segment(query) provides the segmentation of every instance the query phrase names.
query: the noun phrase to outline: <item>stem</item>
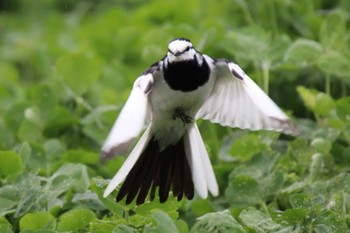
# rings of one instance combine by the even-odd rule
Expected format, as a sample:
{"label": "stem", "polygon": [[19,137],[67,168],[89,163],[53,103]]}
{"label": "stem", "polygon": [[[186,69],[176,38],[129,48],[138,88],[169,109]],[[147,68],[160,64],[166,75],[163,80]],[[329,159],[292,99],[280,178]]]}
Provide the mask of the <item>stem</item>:
{"label": "stem", "polygon": [[124,212],[124,217],[127,223],[128,221],[129,223],[129,209],[125,209]]}
{"label": "stem", "polygon": [[262,66],[263,76],[263,89],[268,95],[269,91],[269,62],[264,62]]}
{"label": "stem", "polygon": [[342,97],[346,97],[347,95],[347,83],[346,85],[345,81],[340,82],[342,83],[341,87],[341,91]]}
{"label": "stem", "polygon": [[314,11],[314,5],[312,0],[310,1],[306,1],[306,6],[309,14],[312,14]]}
{"label": "stem", "polygon": [[77,103],[81,105],[87,110],[90,112],[93,111],[93,107],[80,96],[76,96],[76,99],[75,99]]}
{"label": "stem", "polygon": [[251,15],[248,7],[246,3],[247,2],[243,0],[241,1],[237,1],[237,3],[241,6],[243,14],[245,19],[248,23],[248,24],[253,25],[255,24],[254,21],[253,17]]}
{"label": "stem", "polygon": [[278,28],[276,16],[274,4],[274,1],[270,0],[268,2],[269,11],[270,15],[269,19],[270,18],[272,30],[275,35],[278,34]]}
{"label": "stem", "polygon": [[66,89],[69,95],[73,97],[77,104],[82,105],[86,110],[90,112],[93,111],[93,107],[80,96],[75,93],[70,87],[66,86]]}
{"label": "stem", "polygon": [[271,218],[271,216],[267,207],[265,203],[266,202],[261,201],[260,204],[266,214]]}
{"label": "stem", "polygon": [[328,74],[326,74],[325,79],[325,91],[327,95],[330,95],[331,93],[330,94],[331,90],[331,84],[330,75]]}

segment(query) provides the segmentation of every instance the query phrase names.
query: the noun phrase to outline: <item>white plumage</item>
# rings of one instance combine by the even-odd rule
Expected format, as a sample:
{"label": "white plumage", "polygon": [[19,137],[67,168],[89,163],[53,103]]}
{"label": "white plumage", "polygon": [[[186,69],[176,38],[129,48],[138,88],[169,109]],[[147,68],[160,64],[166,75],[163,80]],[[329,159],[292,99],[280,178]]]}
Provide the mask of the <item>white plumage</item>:
{"label": "white plumage", "polygon": [[137,204],[143,203],[150,189],[150,199],[154,199],[155,189],[159,187],[159,196],[161,203],[167,200],[169,190],[173,190],[173,194],[180,200],[184,194],[190,200],[193,196],[193,187],[201,197],[206,198],[209,192],[214,196],[218,195],[219,189],[211,163],[198,129],[195,120],[201,118],[226,126],[255,130],[263,129],[281,131],[287,133],[295,132],[294,126],[283,112],[244,72],[237,64],[223,59],[214,59],[195,50],[190,42],[186,39],[181,38],[170,42],[168,55],[145,71],[136,81],[128,99],[105,142],[102,148],[103,154],[115,154],[125,150],[130,144],[141,132],[147,126],[146,131],[125,162],[108,185],[104,193],[104,197],[108,196],[120,183],[124,182],[117,197],[117,202],[126,196],[129,204],[137,195]]}
{"label": "white plumage", "polygon": [[212,92],[210,96],[205,102],[197,114],[195,118],[201,118],[226,126],[235,127],[243,129],[256,130],[268,130],[283,131],[286,133],[291,133],[295,130],[289,121],[289,119],[277,105],[249,78],[237,64],[223,60],[216,63],[215,69],[213,71],[216,75],[217,78]]}
{"label": "white plumage", "polygon": [[150,112],[149,106],[148,95],[151,90],[153,82],[153,76],[150,74],[139,77],[135,82],[132,91],[128,99],[118,117],[116,121],[102,147],[102,151],[107,154],[118,154],[124,151],[135,138],[137,138],[147,123],[147,117]]}

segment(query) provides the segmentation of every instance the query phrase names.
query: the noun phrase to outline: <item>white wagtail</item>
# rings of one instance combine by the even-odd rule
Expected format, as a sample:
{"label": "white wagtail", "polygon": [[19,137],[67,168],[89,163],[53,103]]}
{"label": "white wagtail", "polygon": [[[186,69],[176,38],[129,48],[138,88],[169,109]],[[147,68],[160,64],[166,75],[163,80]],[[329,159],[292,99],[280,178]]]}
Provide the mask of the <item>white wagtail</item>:
{"label": "white wagtail", "polygon": [[206,198],[209,192],[214,196],[218,196],[218,186],[209,157],[196,124],[196,119],[201,118],[226,126],[255,130],[273,130],[288,133],[294,131],[294,126],[282,111],[244,72],[237,64],[225,59],[215,59],[196,50],[188,39],[178,38],[171,41],[168,46],[168,53],[164,58],[152,65],[135,81],[130,95],[106,140],[102,148],[104,155],[117,154],[125,150],[136,137],[146,128],[144,133],[122,166],[110,182],[104,193],[105,198],[123,181],[116,200],[120,202],[126,195],[126,204],[131,203],[137,196],[136,203],[140,204],[144,203],[149,192],[150,200],[154,200],[157,188],[160,202],[165,202],[168,198],[170,190],[177,199],[181,200],[183,196],[192,199],[196,190],[200,197]]}

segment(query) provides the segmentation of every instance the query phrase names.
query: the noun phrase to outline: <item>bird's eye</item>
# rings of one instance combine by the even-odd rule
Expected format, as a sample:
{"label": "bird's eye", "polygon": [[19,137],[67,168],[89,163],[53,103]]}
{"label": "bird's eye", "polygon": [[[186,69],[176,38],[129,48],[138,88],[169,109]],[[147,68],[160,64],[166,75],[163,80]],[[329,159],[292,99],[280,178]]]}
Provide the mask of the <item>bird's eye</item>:
{"label": "bird's eye", "polygon": [[187,48],[183,51],[189,51],[191,48],[191,46],[190,46],[186,47]]}

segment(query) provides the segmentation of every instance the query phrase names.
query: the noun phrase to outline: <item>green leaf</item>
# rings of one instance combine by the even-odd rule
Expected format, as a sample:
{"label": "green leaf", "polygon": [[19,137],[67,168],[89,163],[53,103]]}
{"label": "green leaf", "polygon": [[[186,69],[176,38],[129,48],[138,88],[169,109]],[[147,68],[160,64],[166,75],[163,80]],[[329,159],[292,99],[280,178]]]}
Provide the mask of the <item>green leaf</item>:
{"label": "green leaf", "polygon": [[337,213],[332,211],[325,211],[319,215],[313,222],[314,227],[318,229],[317,233],[318,232],[323,232],[342,233],[347,231],[348,227],[343,217]]}
{"label": "green leaf", "polygon": [[337,100],[336,105],[336,112],[338,117],[344,121],[350,123],[350,97],[347,97]]}
{"label": "green leaf", "polygon": [[113,228],[112,233],[138,233],[138,231],[136,229],[126,225],[122,224],[119,224]]}
{"label": "green leaf", "polygon": [[350,193],[350,174],[341,172],[343,173],[341,173],[333,177],[327,181],[328,187],[328,189],[333,191],[334,192],[342,191],[345,192]]}
{"label": "green leaf", "polygon": [[320,92],[319,91],[316,95],[315,104],[315,110],[314,108],[315,113],[316,113],[323,116],[328,116],[331,110],[333,110],[335,106],[335,103],[333,99],[327,94]]}
{"label": "green leaf", "polygon": [[258,204],[261,200],[259,185],[255,178],[245,175],[237,175],[239,176],[234,176],[230,178],[228,187],[227,187],[225,191],[225,195],[229,203],[234,206],[239,207],[244,207],[249,205]]}
{"label": "green leaf", "polygon": [[19,174],[22,170],[23,169],[23,165],[22,160],[20,156],[14,152],[10,151],[0,151],[0,175],[5,176],[14,175]]}
{"label": "green leaf", "polygon": [[35,86],[30,90],[30,98],[34,105],[39,107],[40,111],[46,114],[46,116],[51,113],[51,112],[57,103],[57,99],[55,95],[54,96],[54,92],[49,85],[45,84],[39,84]]}
{"label": "green leaf", "polygon": [[204,215],[198,218],[197,221],[190,231],[192,233],[196,233],[217,232],[221,232],[226,233],[230,232],[241,233],[246,233],[246,232],[243,228],[230,214],[228,210],[225,210],[221,212],[209,213]]}
{"label": "green leaf", "polygon": [[17,135],[20,125],[24,118],[24,113],[26,108],[28,108],[28,104],[26,103],[19,103],[12,105],[8,111],[6,113],[4,117],[4,121],[6,126],[13,134]]}
{"label": "green leaf", "polygon": [[[159,209],[166,213],[172,220],[175,220],[179,218],[179,214],[178,210],[184,201],[184,200],[180,201],[179,202],[175,196],[170,195],[168,199],[165,203],[160,203],[158,196],[158,195],[157,191],[155,195],[157,197],[151,203],[150,201],[146,201],[143,205],[135,206],[134,211],[138,213],[137,214],[142,216],[144,219],[144,217],[148,217],[154,210]],[[125,205],[126,208],[129,205]],[[133,201],[134,205],[135,201]]]}
{"label": "green leaf", "polygon": [[200,216],[209,212],[214,211],[214,210],[209,200],[207,199],[198,199],[191,201],[190,206],[192,210],[196,215],[196,216]]}
{"label": "green leaf", "polygon": [[57,230],[60,231],[64,231],[81,232],[87,229],[89,225],[89,223],[93,221],[96,217],[96,215],[91,210],[85,209],[73,209],[63,214],[59,217],[59,220],[57,226]]}
{"label": "green leaf", "polygon": [[34,143],[30,143],[30,154],[28,153],[29,156],[27,161],[24,161],[28,169],[36,171],[40,171],[42,172],[48,168],[48,161],[46,157],[45,156],[45,152],[41,144]]}
{"label": "green leaf", "polygon": [[89,55],[85,53],[73,53],[60,57],[56,64],[57,70],[62,77],[64,81],[77,95],[81,95],[87,91],[94,84],[98,77],[100,70],[100,61],[96,57]]}
{"label": "green leaf", "polygon": [[44,125],[44,118],[39,108],[37,107],[30,107],[26,109],[25,108],[24,117],[24,118],[20,125],[18,132],[18,136],[22,141],[35,142],[42,138],[42,133]]}
{"label": "green leaf", "polygon": [[229,52],[234,56],[239,57],[240,60],[260,60],[262,61],[266,59],[267,51],[271,41],[271,37],[270,33],[266,31],[261,27],[255,26],[247,27],[240,29],[238,28],[235,30],[228,32],[226,37],[224,41],[225,49]]}
{"label": "green leaf", "polygon": [[329,210],[335,211],[336,212],[340,214],[342,214],[344,210],[345,209],[348,202],[346,199],[347,194],[345,193],[341,190],[341,191],[336,192],[332,195],[330,200],[329,203]]}
{"label": "green leaf", "polygon": [[69,150],[62,156],[66,161],[74,163],[81,163],[89,165],[93,165],[98,163],[99,161],[99,155],[98,153],[82,150]]}
{"label": "green leaf", "polygon": [[54,230],[56,226],[56,220],[50,213],[46,212],[38,212],[36,213],[29,213],[23,216],[20,220],[19,225],[21,230],[29,229],[33,230],[42,229],[49,229]]}
{"label": "green leaf", "polygon": [[316,106],[316,92],[313,90],[306,88],[302,86],[298,86],[297,89],[297,91],[299,95],[302,99],[306,107],[312,111],[314,111],[314,110]]}
{"label": "green leaf", "polygon": [[25,163],[30,159],[32,151],[30,144],[27,142],[23,142],[21,146],[19,151],[19,155],[20,155],[23,162]]}
{"label": "green leaf", "polygon": [[267,150],[267,146],[266,144],[259,135],[255,134],[245,134],[233,143],[231,147],[230,154],[235,157],[237,157],[241,160],[245,161],[250,160],[252,156],[260,152],[261,151]]}
{"label": "green leaf", "polygon": [[175,223],[177,228],[180,233],[188,233],[189,231],[187,223],[184,220],[180,219],[179,220],[175,220]]}
{"label": "green leaf", "polygon": [[290,195],[289,200],[292,207],[296,209],[301,208],[309,208],[311,206],[311,202],[310,198],[307,194],[303,193],[299,193],[301,194],[294,194]]}
{"label": "green leaf", "polygon": [[311,210],[306,208],[295,208],[293,209],[288,209],[282,212],[283,211],[280,211],[272,212],[273,218],[273,220],[279,224],[287,226],[290,225],[294,226],[298,224],[303,224],[306,220],[310,218],[310,214]]}
{"label": "green leaf", "polygon": [[111,211],[114,215],[118,216],[122,216],[123,214],[124,209],[122,204],[116,202],[115,199],[115,197],[112,192],[112,194],[105,198],[103,197],[103,193],[108,184],[108,182],[107,181],[103,179],[93,178],[91,182],[91,189],[97,194],[99,199],[108,210]]}
{"label": "green leaf", "polygon": [[88,188],[90,184],[90,180],[86,166],[81,164],[66,164],[61,167],[50,177],[51,181],[51,185],[56,185],[51,188],[61,190],[57,187],[64,188],[62,187],[72,188],[78,192],[84,192]]}
{"label": "green leaf", "polygon": [[317,63],[317,65],[324,73],[337,76],[344,79],[348,81],[350,76],[350,65],[348,61],[350,60],[350,55],[346,54],[342,54],[341,52],[333,51],[328,51],[327,53],[323,54],[320,57]]}
{"label": "green leaf", "polygon": [[10,199],[6,198],[0,197],[0,216],[6,215],[9,210],[12,212],[14,210],[10,210],[13,209],[16,205],[18,203]]}
{"label": "green leaf", "polygon": [[0,218],[0,232],[3,233],[13,233],[12,227],[11,225],[5,218],[1,217]]}
{"label": "green leaf", "polygon": [[261,189],[261,195],[265,197],[269,197],[270,195],[274,195],[278,193],[282,188],[284,183],[284,176],[282,172],[280,171],[275,171],[271,173],[264,177],[260,183]]}
{"label": "green leaf", "polygon": [[323,138],[316,138],[309,144],[319,152],[325,154],[331,153],[330,152],[332,148],[332,142],[330,140]]}
{"label": "green leaf", "polygon": [[332,233],[335,231],[332,231],[331,227],[327,226],[323,224],[319,224],[315,226],[314,229],[316,233]]}
{"label": "green leaf", "polygon": [[284,61],[287,63],[302,67],[309,66],[315,64],[322,53],[323,49],[321,45],[315,41],[310,40],[306,39],[298,39],[289,47],[285,54]]}
{"label": "green leaf", "polygon": [[292,42],[291,41],[290,37],[284,34],[274,37],[270,45],[268,59],[272,62],[272,66],[275,66],[282,62],[287,49],[288,49]]}
{"label": "green leaf", "polygon": [[103,204],[98,198],[97,194],[91,191],[92,190],[88,190],[84,193],[76,193],[71,201],[75,204],[83,206],[83,205],[88,206],[91,210],[98,211],[106,210],[106,208]]}
{"label": "green leaf", "polygon": [[119,225],[121,224],[116,221],[111,221],[98,219],[94,219],[91,223],[90,221],[90,229],[89,227],[90,232],[99,233],[109,233],[113,231],[113,227],[114,228]]}
{"label": "green leaf", "polygon": [[43,148],[45,152],[45,157],[49,160],[47,161],[52,161],[61,157],[62,157],[62,155],[66,150],[66,146],[63,144],[64,142],[57,139],[49,139],[43,143]]}
{"label": "green leaf", "polygon": [[27,229],[20,232],[23,233],[57,233],[57,231],[53,230],[42,229],[36,230]]}
{"label": "green leaf", "polygon": [[18,183],[17,186],[18,189],[16,195],[19,195],[19,198],[16,211],[14,217],[18,218],[29,212],[31,210],[35,210],[37,206],[41,206],[39,205],[40,199],[40,193],[42,192],[42,188],[41,183],[42,179],[37,175],[31,174],[29,174]]}
{"label": "green leaf", "polygon": [[243,210],[239,216],[239,217],[244,224],[250,228],[255,230],[256,232],[261,233],[268,232],[272,232],[280,227],[280,224],[279,224],[275,222],[268,216],[260,211],[255,209],[255,208],[250,207],[247,209]]}
{"label": "green leaf", "polygon": [[304,167],[300,167],[300,165],[305,166],[309,166],[312,156],[317,152],[311,147],[310,147],[309,143],[306,139],[300,138],[298,138],[293,141],[289,143],[290,152],[294,159],[298,162],[299,166],[299,167],[294,168],[300,170],[300,172],[302,172],[306,169]]}
{"label": "green leaf", "polygon": [[341,9],[340,11],[336,11],[329,13],[321,26],[319,33],[320,40],[323,46],[329,49],[335,49],[339,51],[342,51],[347,48],[346,35],[347,35],[346,26],[346,18],[345,14]]}
{"label": "green leaf", "polygon": [[56,137],[60,136],[68,131],[76,125],[78,125],[79,121],[78,117],[74,115],[65,108],[58,106],[56,106],[51,117],[48,121],[44,128],[44,135],[48,137]]}
{"label": "green leaf", "polygon": [[179,232],[175,224],[171,218],[164,212],[160,210],[155,210],[152,215],[156,222],[156,226],[150,227],[151,228],[146,228],[144,232],[161,233],[165,232],[174,233],[179,233]]}
{"label": "green leaf", "polygon": [[306,88],[298,85],[297,89],[298,93],[303,100],[306,107],[315,113],[320,115],[323,116],[328,116],[335,106],[335,103],[333,99],[328,94],[311,89]]}

